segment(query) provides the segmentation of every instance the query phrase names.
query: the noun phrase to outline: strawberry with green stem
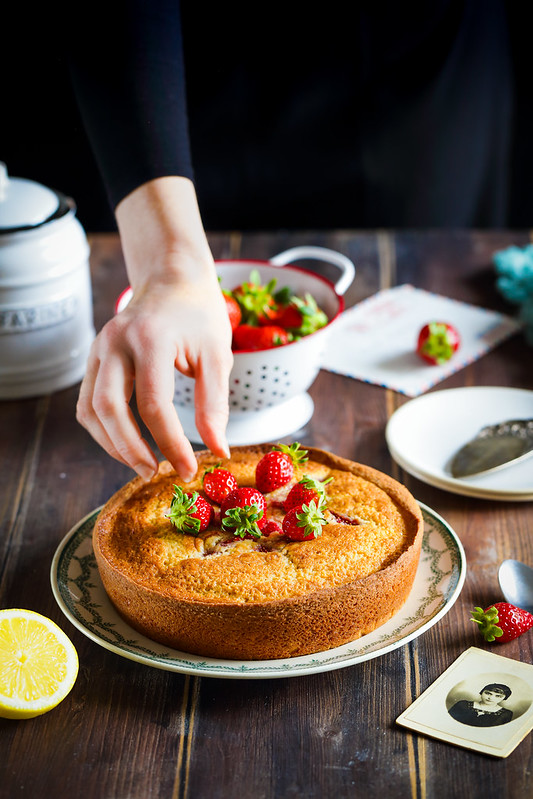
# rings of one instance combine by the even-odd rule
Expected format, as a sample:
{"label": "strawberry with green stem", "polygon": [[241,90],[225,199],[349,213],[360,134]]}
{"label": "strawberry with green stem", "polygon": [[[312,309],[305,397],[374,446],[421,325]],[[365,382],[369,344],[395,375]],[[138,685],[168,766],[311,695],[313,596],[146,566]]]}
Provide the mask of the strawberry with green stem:
{"label": "strawberry with green stem", "polygon": [[324,311],[319,308],[315,299],[311,294],[306,293],[304,298],[294,296],[286,306],[279,309],[275,322],[279,325],[290,331],[293,340],[306,336],[325,326],[328,322],[328,318]]}
{"label": "strawberry with green stem", "polygon": [[290,340],[289,335],[285,329],[277,325],[268,325],[260,327],[248,324],[240,324],[233,332],[233,351],[257,351],[269,349],[288,344]]}
{"label": "strawberry with green stem", "polygon": [[212,517],[212,507],[209,502],[198,494],[198,492],[184,492],[181,487],[174,485],[174,494],[171,502],[169,514],[167,516],[175,528],[181,532],[193,534],[198,534],[208,527]]}
{"label": "strawberry with green stem", "polygon": [[202,479],[202,486],[205,493],[212,501],[220,505],[226,496],[238,486],[235,476],[229,470],[222,467],[220,463],[206,469]]}
{"label": "strawberry with green stem", "polygon": [[242,318],[243,323],[257,326],[260,319],[268,319],[275,310],[275,302],[273,294],[277,280],[274,278],[264,285],[261,282],[260,273],[256,270],[252,270],[249,281],[242,283],[231,292],[241,308]]}
{"label": "strawberry with green stem", "polygon": [[230,531],[236,536],[241,538],[250,537],[256,538],[261,537],[263,527],[267,521],[265,514],[266,508],[266,500],[259,490],[250,486],[240,486],[229,493],[224,499],[221,506],[221,522],[223,529]]}
{"label": "strawberry with green stem", "polygon": [[237,301],[228,290],[222,290],[223,295],[226,305],[227,310],[232,332],[239,326],[242,320],[242,314],[241,309]]}
{"label": "strawberry with green stem", "polygon": [[444,322],[433,321],[423,326],[419,333],[417,344],[417,353],[423,360],[432,365],[441,365],[449,361],[452,356],[460,346],[460,337],[458,332],[453,325]]}
{"label": "strawberry with green stem", "polygon": [[533,614],[508,602],[497,602],[483,610],[481,607],[475,607],[471,620],[478,624],[481,633],[487,642],[505,643],[518,637],[533,627]]}
{"label": "strawberry with green stem", "polygon": [[279,444],[270,451],[264,454],[257,464],[255,474],[257,488],[264,494],[269,493],[287,484],[293,478],[295,468],[308,461],[308,452],[300,448],[300,443],[294,443],[290,445]]}
{"label": "strawberry with green stem", "polygon": [[300,541],[314,539],[318,537],[322,532],[322,527],[327,523],[321,507],[313,500],[309,504],[305,504],[293,508],[283,517],[282,530],[283,535],[291,540]]}
{"label": "strawberry with green stem", "polygon": [[325,487],[333,478],[331,477],[323,481],[318,480],[308,475],[304,475],[299,482],[292,486],[284,502],[283,507],[286,513],[293,508],[305,504],[309,504],[312,500],[319,506],[324,507],[326,502],[326,491]]}

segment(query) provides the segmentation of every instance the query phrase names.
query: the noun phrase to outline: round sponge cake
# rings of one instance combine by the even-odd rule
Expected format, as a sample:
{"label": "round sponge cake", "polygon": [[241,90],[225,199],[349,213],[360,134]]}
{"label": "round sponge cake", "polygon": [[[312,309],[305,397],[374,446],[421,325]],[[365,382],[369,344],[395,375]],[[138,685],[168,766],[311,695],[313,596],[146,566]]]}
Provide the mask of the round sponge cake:
{"label": "round sponge cake", "polygon": [[[297,467],[292,481],[282,488],[265,495],[267,516],[281,524],[284,516],[283,501],[292,485],[305,475],[327,482],[326,522],[318,538],[292,542],[278,532],[256,538],[237,538],[221,527],[218,509],[210,526],[197,535],[177,531],[168,518],[175,485],[202,493],[202,478],[206,469],[221,462],[207,450],[197,453],[199,469],[194,482],[184,485],[167,462],[161,463],[158,475],[147,484],[137,477],[113,495],[100,512],[93,532],[93,546],[103,585],[113,604],[130,625],[153,640],[180,650],[209,657],[245,660],[287,658],[335,648],[371,631],[388,620],[403,605],[410,592],[419,561],[423,527],[421,511],[408,489],[381,472],[314,448],[307,448],[308,461]],[[254,486],[256,464],[273,445],[232,448],[230,459],[221,464],[235,475],[239,485]]]}

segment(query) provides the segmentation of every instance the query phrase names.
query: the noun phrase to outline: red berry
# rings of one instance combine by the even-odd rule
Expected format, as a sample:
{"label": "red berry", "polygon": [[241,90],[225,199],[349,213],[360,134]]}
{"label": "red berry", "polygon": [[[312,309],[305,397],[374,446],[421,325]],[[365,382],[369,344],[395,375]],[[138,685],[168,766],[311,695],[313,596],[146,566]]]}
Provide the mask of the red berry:
{"label": "red berry", "polygon": [[272,312],[275,307],[275,303],[273,293],[277,282],[275,277],[266,284],[262,284],[260,275],[257,270],[252,270],[249,281],[245,282],[234,288],[233,295],[237,300],[241,308],[244,323],[254,326],[258,324],[260,319],[267,318]]}
{"label": "red berry", "polygon": [[224,499],[221,506],[221,522],[224,529],[233,531],[234,535],[244,538],[249,536],[260,537],[261,529],[268,519],[265,515],[266,505],[264,496],[254,487],[241,486],[230,492]]}
{"label": "red berry", "polygon": [[232,331],[236,330],[242,319],[242,313],[238,302],[229,292],[223,291],[223,295],[225,300],[228,314]]}
{"label": "red berry", "polygon": [[325,481],[320,481],[306,475],[302,479],[291,488],[284,502],[283,507],[286,512],[297,506],[304,504],[308,504],[313,500],[317,505],[325,503],[325,484],[331,481],[332,477]]}
{"label": "red berry", "polygon": [[294,475],[294,467],[290,456],[279,451],[270,451],[264,455],[257,465],[256,470],[256,483],[260,491],[264,493],[268,493],[288,483]]}
{"label": "red berry", "polygon": [[261,529],[262,534],[265,536],[269,536],[276,533],[281,535],[282,531],[282,527],[279,523],[272,519],[267,519],[267,520]]}
{"label": "red berry", "polygon": [[259,490],[264,493],[269,493],[287,484],[292,478],[294,474],[294,466],[302,463],[307,460],[307,452],[300,449],[300,445],[297,443],[289,446],[281,444],[277,447],[267,453],[261,458],[256,467],[256,484]]}
{"label": "red berry", "polygon": [[171,503],[170,510],[168,517],[173,525],[181,532],[191,533],[196,534],[204,530],[208,527],[212,517],[212,507],[208,501],[195,492],[185,492],[178,486],[174,485],[174,494]]}
{"label": "red berry", "polygon": [[259,511],[263,514],[266,509],[266,502],[264,496],[258,489],[251,486],[239,486],[234,489],[224,498],[221,509],[223,514],[229,509],[235,507],[243,507],[254,504],[258,506]]}
{"label": "red berry", "polygon": [[295,304],[291,303],[280,307],[272,320],[272,322],[286,329],[297,329],[301,327],[302,323],[302,314],[298,309]]}
{"label": "red berry", "polygon": [[447,362],[457,350],[460,345],[460,337],[458,332],[450,323],[434,321],[424,326],[420,331],[417,343],[417,353],[424,360],[432,365],[440,365]]}
{"label": "red berry", "polygon": [[481,633],[486,641],[504,643],[515,639],[533,627],[533,615],[529,612],[506,602],[497,602],[483,610],[479,607],[475,608],[471,619],[478,624]]}
{"label": "red berry", "polygon": [[304,505],[292,508],[284,517],[282,528],[283,535],[292,540],[307,540],[316,538],[321,534],[323,525],[327,523],[320,507],[313,501],[308,505]]}
{"label": "red berry", "polygon": [[237,481],[235,477],[229,470],[217,466],[208,468],[204,474],[202,483],[204,492],[210,499],[220,505],[224,498],[233,490],[237,487]]}
{"label": "red berry", "polygon": [[282,346],[289,343],[289,337],[287,331],[278,326],[272,325],[258,327],[253,325],[241,324],[234,330],[233,337],[233,349],[236,351],[256,351],[274,348],[278,346]]}
{"label": "red berry", "polygon": [[315,299],[307,292],[304,298],[294,296],[290,297],[289,301],[281,304],[278,308],[278,313],[272,322],[290,331],[294,337],[299,338],[308,335],[325,326],[328,322],[328,318],[324,311],[318,306]]}

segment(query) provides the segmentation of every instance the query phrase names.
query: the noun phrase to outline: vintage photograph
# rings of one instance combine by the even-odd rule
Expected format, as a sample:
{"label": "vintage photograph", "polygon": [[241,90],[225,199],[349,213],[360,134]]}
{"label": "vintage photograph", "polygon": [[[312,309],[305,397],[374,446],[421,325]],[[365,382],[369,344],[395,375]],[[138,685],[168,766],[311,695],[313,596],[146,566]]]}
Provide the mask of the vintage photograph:
{"label": "vintage photograph", "polygon": [[414,731],[464,747],[498,757],[507,757],[531,730],[533,726],[533,666],[498,655],[491,652],[472,647],[464,653],[417,699],[398,717],[397,723]]}

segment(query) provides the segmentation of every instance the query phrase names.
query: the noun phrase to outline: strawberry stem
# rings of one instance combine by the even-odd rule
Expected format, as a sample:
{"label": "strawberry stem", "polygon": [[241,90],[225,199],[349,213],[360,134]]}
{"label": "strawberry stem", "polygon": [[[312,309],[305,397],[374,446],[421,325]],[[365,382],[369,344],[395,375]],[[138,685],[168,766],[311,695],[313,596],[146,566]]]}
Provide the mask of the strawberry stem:
{"label": "strawberry stem", "polygon": [[489,607],[485,612],[481,607],[476,607],[472,614],[471,620],[478,624],[480,632],[487,642],[494,642],[495,640],[503,635],[503,630],[498,626],[499,618],[497,609],[494,607]]}
{"label": "strawberry stem", "polygon": [[223,528],[230,531],[237,537],[244,538],[248,535],[258,538],[262,535],[261,531],[256,521],[261,518],[261,512],[257,504],[253,504],[240,507],[229,508],[226,512],[222,521]]}
{"label": "strawberry stem", "polygon": [[447,362],[453,354],[454,350],[450,341],[446,325],[440,323],[434,322],[429,324],[429,335],[421,348],[422,352],[435,360],[439,364]]}
{"label": "strawberry stem", "polygon": [[324,507],[326,503],[326,493],[325,486],[332,481],[333,477],[329,477],[324,482],[305,474],[299,482],[304,488],[314,491],[318,496],[319,506]]}
{"label": "strawberry stem", "polygon": [[308,505],[303,504],[300,511],[296,513],[297,522],[299,527],[303,527],[305,532],[305,537],[317,538],[322,532],[322,526],[327,523],[320,505],[317,505],[313,499]]}
{"label": "strawberry stem", "polygon": [[196,491],[190,496],[186,495],[179,486],[174,485],[174,494],[171,502],[170,511],[167,517],[176,528],[180,531],[190,533],[197,533],[200,529],[201,524],[200,519],[190,515],[197,511],[196,501],[199,495]]}
{"label": "strawberry stem", "polygon": [[298,466],[308,461],[308,451],[300,448],[300,444],[296,442],[290,445],[279,444],[273,448],[273,451],[280,451],[289,456],[294,466]]}

